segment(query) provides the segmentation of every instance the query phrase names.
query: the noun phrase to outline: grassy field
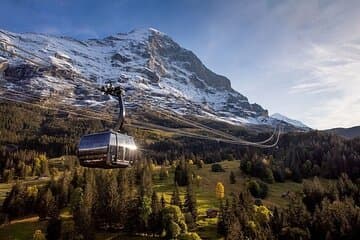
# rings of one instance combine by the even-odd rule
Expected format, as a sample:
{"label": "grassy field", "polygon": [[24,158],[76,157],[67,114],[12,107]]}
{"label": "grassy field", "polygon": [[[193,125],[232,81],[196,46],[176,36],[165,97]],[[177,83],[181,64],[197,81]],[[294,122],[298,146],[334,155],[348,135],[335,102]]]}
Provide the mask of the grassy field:
{"label": "grassy field", "polygon": [[[22,183],[20,184],[31,186],[35,185],[40,186],[44,185],[50,181],[50,178],[49,178],[48,178],[26,177],[28,178],[20,180],[15,180],[8,183],[0,183],[0,206],[2,206],[2,204],[7,194],[11,191],[12,187],[18,181]],[[72,161],[74,160],[70,158],[72,157],[58,157],[60,158],[55,158],[49,159],[49,167],[54,167],[61,171],[64,168],[66,161]]]}
{"label": "grassy field", "polygon": [[11,189],[13,184],[9,183],[4,183],[0,184],[0,204],[1,206],[8,193],[8,191],[9,193]]}
{"label": "grassy field", "polygon": [[[216,232],[217,218],[212,219],[206,218],[206,210],[210,208],[217,208],[219,205],[219,201],[216,197],[215,192],[216,183],[220,182],[225,186],[225,195],[229,196],[233,193],[236,194],[245,188],[245,183],[250,177],[243,174],[239,168],[239,161],[225,161],[220,163],[226,172],[211,172],[211,165],[204,165],[204,168],[199,169],[195,166],[193,166],[194,173],[202,178],[199,186],[194,185],[196,192],[199,216],[197,233],[204,239],[220,239]],[[264,204],[270,206],[286,206],[287,202],[287,198],[281,198],[281,194],[289,190],[294,192],[302,190],[302,183],[288,182],[284,183],[278,183],[270,184],[268,197],[263,202]],[[154,188],[160,197],[163,193],[168,204],[174,187],[173,182],[173,171],[170,171],[169,179],[161,181],[155,178],[155,186]],[[236,177],[236,184],[230,184],[230,179],[229,175],[232,170]],[[181,198],[184,199],[186,188],[184,187],[180,187]]]}
{"label": "grassy field", "polygon": [[[13,181],[9,183],[0,183],[0,206],[2,206],[3,202],[5,199],[7,195],[11,190],[13,185],[16,184],[16,181]],[[24,185],[31,186],[35,185],[40,186],[46,184],[51,179],[47,178],[39,179],[33,178],[29,178],[25,180],[19,180],[20,183]]]}
{"label": "grassy field", "polygon": [[[206,218],[206,210],[210,208],[218,208],[219,202],[215,195],[215,187],[218,182],[222,182],[225,188],[225,193],[228,197],[232,193],[237,193],[245,187],[245,182],[250,178],[242,173],[239,168],[239,161],[226,161],[220,163],[226,171],[217,173],[211,172],[211,165],[205,165],[200,170],[195,166],[192,167],[195,174],[202,178],[198,187],[195,183],[194,188],[196,192],[199,215],[197,233],[204,239],[220,239],[216,232],[217,218]],[[20,240],[31,239],[35,230],[40,229],[45,231],[46,227],[46,221],[40,221],[35,217],[30,217],[25,219],[14,221],[8,225],[0,227],[0,239],[8,240],[16,239]],[[302,184],[291,182],[277,183],[269,185],[269,193],[267,198],[263,201],[265,205],[274,206],[286,206],[287,199],[281,197],[282,193],[288,191],[300,191],[302,188]],[[169,169],[170,176],[165,180],[159,180],[156,173],[154,180],[154,189],[160,196],[164,195],[167,203],[170,203],[171,195],[174,187],[173,182],[173,169]],[[96,239],[130,239],[137,240],[150,238],[146,237],[133,237],[110,233],[100,233],[96,234]],[[6,194],[11,188],[12,184],[0,184],[0,202],[4,198]],[[63,209],[61,216],[65,223],[68,224],[72,222],[71,215],[67,209]],[[236,176],[236,184],[230,184],[229,175],[232,170]],[[25,184],[44,184],[46,180],[28,180]],[[186,188],[180,187],[181,198],[184,199]],[[160,169],[158,167],[156,171]]]}

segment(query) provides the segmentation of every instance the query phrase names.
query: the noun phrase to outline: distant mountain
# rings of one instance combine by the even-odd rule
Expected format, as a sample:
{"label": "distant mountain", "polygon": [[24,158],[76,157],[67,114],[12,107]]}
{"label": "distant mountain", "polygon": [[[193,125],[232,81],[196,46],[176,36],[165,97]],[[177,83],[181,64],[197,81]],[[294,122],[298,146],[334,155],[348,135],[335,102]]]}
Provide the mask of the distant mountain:
{"label": "distant mountain", "polygon": [[345,138],[351,139],[353,138],[360,137],[360,126],[354,126],[356,127],[346,128],[337,128],[326,130],[324,131],[328,132],[333,133],[337,135],[341,136]]}
{"label": "distant mountain", "polygon": [[[0,40],[26,50],[25,55],[35,61],[45,63],[44,67],[39,68],[26,61],[19,59],[15,55],[20,52],[10,45],[2,45],[15,54],[10,54],[0,51],[1,62],[7,61],[3,65],[5,81],[1,81],[1,86],[43,97],[50,96],[61,98],[61,102],[79,106],[89,106],[102,107],[109,104],[111,99],[95,92],[94,88],[109,80],[121,85],[126,91],[125,100],[128,108],[146,104],[156,107],[161,107],[180,114],[186,114],[243,125],[265,125],[272,126],[282,124],[287,124],[292,127],[305,127],[294,120],[284,122],[284,119],[270,118],[267,110],[255,103],[250,103],[246,97],[232,88],[229,79],[213,72],[207,68],[193,52],[183,48],[168,36],[160,31],[151,28],[136,30],[126,33],[120,33],[101,39],[91,39],[82,41],[67,37],[61,37],[32,33],[18,34],[0,30]],[[35,58],[32,53],[41,57],[42,59]]]}
{"label": "distant mountain", "polygon": [[297,127],[304,129],[311,129],[308,126],[297,120],[291,119],[283,115],[278,113],[275,113],[271,115],[271,118],[277,119],[277,120],[285,122],[294,126]]}

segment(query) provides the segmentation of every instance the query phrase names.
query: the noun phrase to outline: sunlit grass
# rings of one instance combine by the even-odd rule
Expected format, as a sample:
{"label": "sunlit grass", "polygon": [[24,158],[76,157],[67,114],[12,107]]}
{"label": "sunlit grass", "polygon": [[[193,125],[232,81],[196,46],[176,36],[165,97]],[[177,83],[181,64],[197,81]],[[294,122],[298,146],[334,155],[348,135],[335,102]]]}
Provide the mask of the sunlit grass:
{"label": "sunlit grass", "polygon": [[43,233],[47,232],[46,231],[47,222],[45,221],[40,222],[38,221],[33,222],[31,221],[23,221],[25,222],[20,222],[1,227],[0,228],[0,239],[5,240],[25,240],[32,239],[32,235],[34,234],[35,230],[42,230]]}

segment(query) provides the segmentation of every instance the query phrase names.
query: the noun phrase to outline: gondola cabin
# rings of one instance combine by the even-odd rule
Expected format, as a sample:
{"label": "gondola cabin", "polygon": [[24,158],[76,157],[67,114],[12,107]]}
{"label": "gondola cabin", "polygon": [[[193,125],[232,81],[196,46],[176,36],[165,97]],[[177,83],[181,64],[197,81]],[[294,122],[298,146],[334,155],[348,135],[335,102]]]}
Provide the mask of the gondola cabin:
{"label": "gondola cabin", "polygon": [[133,137],[110,130],[108,131],[86,135],[81,138],[78,149],[78,156],[81,166],[93,168],[125,168],[131,166],[136,156],[136,151],[137,147],[133,138]]}

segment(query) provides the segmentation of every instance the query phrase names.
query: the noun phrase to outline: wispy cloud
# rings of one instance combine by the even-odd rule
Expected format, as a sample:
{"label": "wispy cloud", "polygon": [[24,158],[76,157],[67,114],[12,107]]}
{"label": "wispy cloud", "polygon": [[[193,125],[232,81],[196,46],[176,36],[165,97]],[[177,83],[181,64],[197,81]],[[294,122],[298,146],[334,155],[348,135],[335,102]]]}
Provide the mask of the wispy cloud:
{"label": "wispy cloud", "polygon": [[69,36],[73,36],[76,35],[78,39],[79,38],[83,39],[83,38],[87,39],[88,38],[98,38],[100,37],[96,30],[92,29],[91,27],[83,26],[69,26],[58,28],[60,27],[49,26],[45,25],[47,26],[40,26],[36,31],[36,32],[53,35]]}
{"label": "wispy cloud", "polygon": [[[279,111],[285,114],[303,121],[312,127],[321,129],[339,126],[347,126],[360,125],[360,106],[359,102],[360,90],[360,1],[355,0],[341,1],[332,0],[274,1],[234,1],[220,9],[209,28],[209,39],[208,50],[204,55],[206,60],[218,69],[223,67],[225,73],[230,71],[230,76],[236,88],[272,111]],[[224,49],[228,50],[230,54],[223,53]]]}
{"label": "wispy cloud", "polygon": [[[301,70],[306,73],[306,78],[299,79],[297,83],[290,88],[290,93],[301,96],[305,98],[310,95],[314,95],[314,104],[309,106],[309,113],[305,118],[309,120],[316,126],[320,128],[327,128],[337,126],[351,126],[360,124],[360,106],[359,102],[360,94],[360,46],[355,40],[349,43],[326,45],[315,45],[307,50],[306,58],[296,62]],[[316,100],[316,96],[322,94],[326,96]]]}

